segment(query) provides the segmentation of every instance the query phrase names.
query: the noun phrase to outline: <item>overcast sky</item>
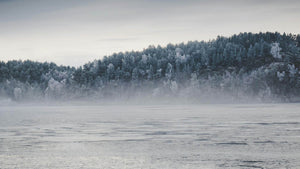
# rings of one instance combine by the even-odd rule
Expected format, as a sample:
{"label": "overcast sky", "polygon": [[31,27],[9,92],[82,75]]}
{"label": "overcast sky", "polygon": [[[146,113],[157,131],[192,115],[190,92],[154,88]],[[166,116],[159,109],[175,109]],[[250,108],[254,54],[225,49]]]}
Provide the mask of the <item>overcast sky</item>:
{"label": "overcast sky", "polygon": [[95,59],[100,59],[105,55],[109,55],[115,52],[137,50],[141,50],[151,45],[160,45],[164,46],[169,43],[175,43],[186,42],[190,40],[206,40],[213,39],[218,35],[228,36],[241,32],[256,32],[275,31],[299,34],[300,26],[300,0],[97,0],[0,0],[0,60],[4,61],[16,59],[53,62],[66,65],[78,66]]}

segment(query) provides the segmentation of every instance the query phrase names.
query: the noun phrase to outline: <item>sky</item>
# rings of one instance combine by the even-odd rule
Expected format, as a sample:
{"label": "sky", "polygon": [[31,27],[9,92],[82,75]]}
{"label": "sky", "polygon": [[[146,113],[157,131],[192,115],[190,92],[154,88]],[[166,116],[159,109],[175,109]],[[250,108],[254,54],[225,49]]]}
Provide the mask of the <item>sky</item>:
{"label": "sky", "polygon": [[61,65],[79,66],[91,61],[119,52],[138,50],[142,50],[150,45],[158,45],[165,46],[169,43],[178,43],[196,40],[203,40],[207,41],[215,38],[219,35],[228,36],[242,32],[259,32],[274,31],[299,34],[300,22],[300,0],[295,0],[0,0],[0,61],[17,60],[26,60],[54,62]]}

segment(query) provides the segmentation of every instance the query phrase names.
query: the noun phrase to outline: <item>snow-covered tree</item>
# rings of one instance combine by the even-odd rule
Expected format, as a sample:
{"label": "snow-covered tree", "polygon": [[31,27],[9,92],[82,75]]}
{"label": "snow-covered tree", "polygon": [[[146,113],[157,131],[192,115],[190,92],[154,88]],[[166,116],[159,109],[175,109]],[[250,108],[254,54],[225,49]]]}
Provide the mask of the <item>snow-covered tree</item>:
{"label": "snow-covered tree", "polygon": [[272,43],[271,46],[271,51],[270,52],[274,58],[279,59],[283,58],[282,57],[280,53],[281,49],[279,46],[279,44],[277,41],[276,43]]}
{"label": "snow-covered tree", "polygon": [[229,37],[222,37],[206,42],[202,41],[200,42],[196,41],[178,44],[169,44],[165,47],[157,46],[151,46],[141,51],[119,52],[85,64],[77,68],[66,66],[58,66],[53,63],[44,63],[29,61],[18,61],[14,60],[6,62],[0,61],[0,94],[15,99],[20,99],[36,95],[59,98],[60,97],[79,97],[83,96],[88,97],[92,95],[96,98],[103,97],[106,95],[112,96],[115,94],[141,92],[144,87],[148,91],[155,91],[161,95],[169,93],[183,93],[187,96],[196,97],[201,95],[202,97],[207,96],[211,93],[225,92],[230,93],[236,96],[240,96],[241,94],[261,97],[266,95],[279,97],[300,96],[299,58],[300,54],[300,48],[299,43],[300,35],[292,35],[267,32],[258,34],[248,33],[243,33]]}
{"label": "snow-covered tree", "polygon": [[277,74],[277,78],[278,76],[279,81],[283,81],[285,77],[285,71],[281,72],[278,71]]}

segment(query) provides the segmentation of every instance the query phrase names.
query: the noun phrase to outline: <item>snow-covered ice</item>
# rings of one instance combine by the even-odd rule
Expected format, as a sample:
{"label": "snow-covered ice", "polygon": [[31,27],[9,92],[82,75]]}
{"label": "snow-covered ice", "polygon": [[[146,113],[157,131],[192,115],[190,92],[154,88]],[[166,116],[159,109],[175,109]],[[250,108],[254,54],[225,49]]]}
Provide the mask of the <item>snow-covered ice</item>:
{"label": "snow-covered ice", "polygon": [[0,168],[123,168],[138,169],[163,168],[177,169],[220,168],[300,168],[300,104],[212,104],[210,105],[134,105],[70,106],[30,106],[0,107]]}

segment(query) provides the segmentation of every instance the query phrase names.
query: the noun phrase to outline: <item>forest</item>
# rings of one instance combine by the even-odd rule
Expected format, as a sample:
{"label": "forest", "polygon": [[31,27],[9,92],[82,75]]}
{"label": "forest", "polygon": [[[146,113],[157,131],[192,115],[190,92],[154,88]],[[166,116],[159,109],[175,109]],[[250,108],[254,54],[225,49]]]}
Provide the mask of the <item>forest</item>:
{"label": "forest", "polygon": [[80,100],[84,99],[97,102],[130,100],[149,101],[158,100],[168,102],[172,102],[176,100],[199,103],[214,102],[247,102],[251,101],[262,102],[300,102],[300,35],[272,32],[260,33],[242,33],[227,37],[219,36],[215,39],[208,41],[190,41],[186,43],[170,44],[164,47],[158,46],[150,46],[141,51],[119,52],[85,64],[79,67],[60,66],[55,63],[13,60],[5,62],[0,60],[0,99],[4,99],[19,102],[33,100],[39,101],[56,100],[63,101]]}

